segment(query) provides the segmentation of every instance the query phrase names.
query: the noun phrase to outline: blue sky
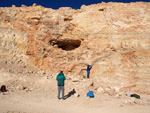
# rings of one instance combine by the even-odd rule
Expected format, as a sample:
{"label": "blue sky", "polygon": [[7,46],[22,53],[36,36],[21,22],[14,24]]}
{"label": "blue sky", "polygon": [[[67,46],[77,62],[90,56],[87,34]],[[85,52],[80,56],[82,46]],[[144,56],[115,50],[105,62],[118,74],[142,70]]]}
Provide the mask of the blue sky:
{"label": "blue sky", "polygon": [[[101,3],[102,1],[102,0],[0,0],[0,7],[11,7],[13,5],[17,5],[15,6],[20,7],[22,4],[28,6],[32,6],[33,3],[36,3],[38,5],[42,5],[44,7],[55,9],[57,9],[61,7],[72,7],[74,9],[80,9],[80,8],[83,4],[86,5]],[[104,1],[102,2],[107,2],[111,1],[116,2],[132,2],[141,1],[150,2],[150,0],[103,0]]]}

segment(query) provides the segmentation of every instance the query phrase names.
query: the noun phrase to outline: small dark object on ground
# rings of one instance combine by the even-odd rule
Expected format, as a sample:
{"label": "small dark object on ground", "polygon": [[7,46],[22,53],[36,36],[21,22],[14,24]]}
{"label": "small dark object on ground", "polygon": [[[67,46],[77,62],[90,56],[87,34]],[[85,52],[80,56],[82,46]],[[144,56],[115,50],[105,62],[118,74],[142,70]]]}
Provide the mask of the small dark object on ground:
{"label": "small dark object on ground", "polygon": [[136,97],[134,98],[140,99],[140,95],[136,94],[131,94],[131,97]]}
{"label": "small dark object on ground", "polygon": [[6,90],[6,86],[4,85],[2,85],[0,91],[1,93],[2,91],[5,96],[4,92],[8,91]]}
{"label": "small dark object on ground", "polygon": [[126,95],[130,97],[134,97],[138,99],[140,99],[140,95],[136,94],[134,94],[126,93]]}

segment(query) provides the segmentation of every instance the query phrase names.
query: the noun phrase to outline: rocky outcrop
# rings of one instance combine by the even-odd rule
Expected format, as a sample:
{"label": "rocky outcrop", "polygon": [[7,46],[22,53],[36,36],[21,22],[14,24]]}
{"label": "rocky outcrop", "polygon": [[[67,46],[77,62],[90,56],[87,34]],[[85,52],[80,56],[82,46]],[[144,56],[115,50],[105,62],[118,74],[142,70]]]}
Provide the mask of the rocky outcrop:
{"label": "rocky outcrop", "polygon": [[[150,93],[150,45],[150,2],[122,3],[102,3],[87,6],[83,5],[80,9],[76,10],[68,7],[55,10],[36,5],[28,7],[23,5],[19,7],[0,8],[0,45],[1,49],[0,58],[1,62],[5,61],[10,62],[11,65],[19,63],[24,66],[29,67],[31,66],[41,70],[46,73],[50,73],[56,75],[60,70],[64,70],[64,73],[68,76],[83,78],[81,77],[86,74],[86,65],[89,64],[93,65],[90,76],[90,78],[95,80],[96,87],[101,86],[108,86],[121,91],[145,93]],[[0,69],[4,68],[2,65]]]}

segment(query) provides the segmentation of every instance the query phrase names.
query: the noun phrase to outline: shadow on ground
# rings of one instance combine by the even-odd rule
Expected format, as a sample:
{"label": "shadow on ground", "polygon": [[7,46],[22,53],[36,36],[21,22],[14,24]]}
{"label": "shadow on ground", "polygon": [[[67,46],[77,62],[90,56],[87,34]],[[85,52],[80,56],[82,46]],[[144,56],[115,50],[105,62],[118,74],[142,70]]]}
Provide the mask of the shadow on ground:
{"label": "shadow on ground", "polygon": [[75,89],[74,89],[71,91],[66,95],[63,97],[66,99],[70,97],[76,93]]}

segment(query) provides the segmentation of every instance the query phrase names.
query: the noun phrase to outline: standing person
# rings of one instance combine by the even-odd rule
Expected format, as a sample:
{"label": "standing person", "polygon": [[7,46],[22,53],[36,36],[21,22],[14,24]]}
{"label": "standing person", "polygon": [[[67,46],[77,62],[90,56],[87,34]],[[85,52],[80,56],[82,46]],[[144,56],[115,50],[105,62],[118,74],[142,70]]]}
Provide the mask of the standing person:
{"label": "standing person", "polygon": [[89,78],[90,72],[90,71],[92,67],[91,65],[87,65],[87,78]]}
{"label": "standing person", "polygon": [[63,75],[63,71],[59,71],[61,72],[57,75],[56,81],[57,79],[58,91],[58,99],[60,99],[60,93],[62,90],[62,98],[64,101],[64,82],[66,79],[64,73]]}

